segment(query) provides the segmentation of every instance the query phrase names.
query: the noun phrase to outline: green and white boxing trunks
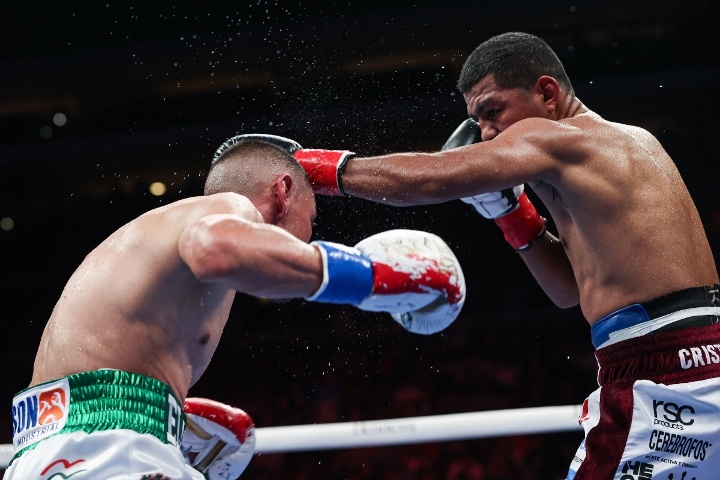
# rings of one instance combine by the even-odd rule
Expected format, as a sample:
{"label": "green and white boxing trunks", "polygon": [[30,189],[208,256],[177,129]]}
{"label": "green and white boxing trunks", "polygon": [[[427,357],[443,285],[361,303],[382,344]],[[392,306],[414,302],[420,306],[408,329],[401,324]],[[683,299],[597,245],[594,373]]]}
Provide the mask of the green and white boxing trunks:
{"label": "green and white boxing trunks", "polygon": [[186,464],[179,448],[186,421],[181,404],[167,385],[159,381],[142,375],[116,370],[99,370],[76,374],[29,388],[17,394],[13,400],[12,412],[14,456],[4,476],[4,480],[68,480],[96,479],[101,480],[204,480],[203,475]]}

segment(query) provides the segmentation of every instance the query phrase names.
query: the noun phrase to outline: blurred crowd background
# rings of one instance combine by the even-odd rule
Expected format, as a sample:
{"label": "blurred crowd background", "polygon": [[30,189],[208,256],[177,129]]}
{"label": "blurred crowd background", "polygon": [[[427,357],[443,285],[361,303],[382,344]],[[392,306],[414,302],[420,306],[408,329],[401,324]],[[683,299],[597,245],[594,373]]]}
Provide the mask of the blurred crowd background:
{"label": "blurred crowd background", "polygon": [[[255,0],[240,2],[68,2],[52,4],[30,0],[3,6],[0,60],[0,305],[2,372],[0,395],[8,409],[13,394],[27,386],[42,329],[67,279],[86,254],[116,228],[151,208],[200,193],[213,151],[230,135],[255,132],[289,136],[307,147],[348,148],[364,155],[406,150],[436,151],[466,115],[464,103],[454,86],[464,58],[482,41],[504,31],[528,31],[547,40],[564,63],[581,101],[607,119],[641,126],[654,133],[675,160],[696,202],[716,256],[720,245],[717,158],[719,60],[718,3],[710,1],[529,1],[483,2],[408,0],[359,2]],[[258,427],[379,419],[510,408],[579,404],[595,387],[596,368],[587,326],[578,308],[558,310],[544,296],[495,226],[460,202],[400,210],[350,198],[319,198],[315,238],[350,244],[391,227],[434,231],[450,244],[464,267],[469,296],[462,315],[443,333],[429,337],[410,335],[384,315],[298,301],[280,304],[238,295],[221,344],[205,376],[189,393],[234,404],[251,413]],[[563,479],[583,432],[396,447],[256,456],[243,479]],[[10,443],[10,416],[0,416],[0,443]]]}

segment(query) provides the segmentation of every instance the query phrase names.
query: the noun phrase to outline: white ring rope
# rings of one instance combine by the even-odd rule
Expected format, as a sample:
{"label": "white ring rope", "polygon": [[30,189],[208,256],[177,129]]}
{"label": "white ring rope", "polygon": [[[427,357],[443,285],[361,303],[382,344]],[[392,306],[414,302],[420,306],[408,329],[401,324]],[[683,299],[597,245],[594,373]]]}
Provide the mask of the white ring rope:
{"label": "white ring rope", "polygon": [[502,410],[357,422],[257,428],[256,453],[271,453],[410,444],[529,434],[547,433],[580,429],[578,418],[581,411],[581,405]]}
{"label": "white ring rope", "polygon": [[[256,428],[256,453],[263,454],[317,450],[339,449],[378,446],[398,445],[471,439],[580,430],[578,419],[581,409],[580,405],[512,409],[369,421]],[[13,445],[0,445],[0,468],[6,468],[13,454]]]}

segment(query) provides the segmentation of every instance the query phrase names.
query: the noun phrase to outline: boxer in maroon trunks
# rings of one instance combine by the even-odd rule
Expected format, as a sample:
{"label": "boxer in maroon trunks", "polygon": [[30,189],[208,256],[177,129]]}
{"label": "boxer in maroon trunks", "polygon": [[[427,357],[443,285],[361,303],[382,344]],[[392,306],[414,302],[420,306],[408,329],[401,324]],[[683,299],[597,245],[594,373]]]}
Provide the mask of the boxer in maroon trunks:
{"label": "boxer in maroon trunks", "polygon": [[719,286],[681,290],[646,303],[632,305],[611,314],[593,324],[591,331],[599,367],[598,380],[600,387],[584,401],[580,422],[587,434],[576,455],[566,479],[597,478],[628,480],[714,478],[720,471],[720,430],[717,419],[720,415],[720,325],[716,324],[720,301]]}
{"label": "boxer in maroon trunks", "polygon": [[[579,305],[598,340],[597,345],[601,388],[587,400],[588,411],[582,422],[589,435],[567,477],[579,480],[660,478],[678,480],[718,478],[720,439],[719,343],[715,285],[720,283],[715,262],[696,207],[672,159],[653,135],[642,128],[611,122],[591,111],[578,99],[561,62],[544,41],[530,34],[508,33],[484,41],[465,61],[458,84],[470,117],[455,132],[440,153],[402,153],[358,159],[353,152],[304,149],[288,139],[275,140],[297,158],[309,176],[315,193],[353,196],[397,206],[432,204],[462,198],[482,215],[495,221],[548,296],[561,308]],[[526,183],[548,210],[557,229],[557,237],[546,230],[544,222],[523,190]]]}

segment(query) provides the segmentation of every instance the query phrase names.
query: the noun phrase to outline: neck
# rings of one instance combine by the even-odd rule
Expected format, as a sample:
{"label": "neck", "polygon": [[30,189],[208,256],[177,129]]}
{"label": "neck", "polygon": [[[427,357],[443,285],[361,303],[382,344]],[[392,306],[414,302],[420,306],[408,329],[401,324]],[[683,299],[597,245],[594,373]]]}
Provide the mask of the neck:
{"label": "neck", "polygon": [[557,110],[557,119],[559,120],[573,117],[580,114],[587,112],[588,110],[580,100],[573,93],[567,95],[565,100],[560,106]]}

